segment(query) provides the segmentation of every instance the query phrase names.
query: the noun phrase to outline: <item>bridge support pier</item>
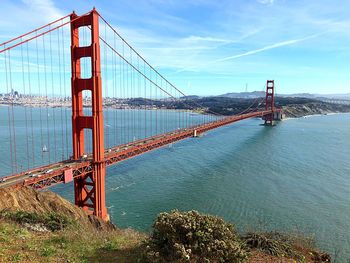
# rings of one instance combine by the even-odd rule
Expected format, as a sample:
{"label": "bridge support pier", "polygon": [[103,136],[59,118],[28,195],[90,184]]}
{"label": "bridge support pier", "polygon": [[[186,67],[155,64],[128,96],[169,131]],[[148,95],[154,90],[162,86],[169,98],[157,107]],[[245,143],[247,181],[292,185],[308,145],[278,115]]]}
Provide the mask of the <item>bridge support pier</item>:
{"label": "bridge support pier", "polygon": [[[90,171],[78,178],[74,178],[75,204],[103,219],[108,220],[108,216],[105,201],[105,179],[106,169],[104,159],[104,136],[103,113],[102,87],[100,57],[99,32],[99,16],[95,9],[91,13],[79,17],[74,12],[71,16],[71,57],[72,77],[71,81],[72,99],[73,156],[75,160],[81,160],[85,150],[84,145],[84,129],[92,129],[92,159]],[[91,33],[91,45],[82,47],[79,44],[79,27],[90,27]],[[92,103],[92,115],[88,116],[84,115],[83,108],[83,96],[82,94],[84,90],[91,91]],[[80,58],[91,58],[91,78],[82,78]]]}

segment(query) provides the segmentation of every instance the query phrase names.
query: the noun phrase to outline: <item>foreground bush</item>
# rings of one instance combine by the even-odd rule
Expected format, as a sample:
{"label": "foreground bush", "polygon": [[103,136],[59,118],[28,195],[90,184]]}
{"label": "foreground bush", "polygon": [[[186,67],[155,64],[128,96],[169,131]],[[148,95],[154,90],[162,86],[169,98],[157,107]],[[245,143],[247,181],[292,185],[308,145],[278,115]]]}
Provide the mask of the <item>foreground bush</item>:
{"label": "foreground bush", "polygon": [[202,215],[195,211],[185,212],[180,212],[175,210],[169,213],[160,213],[153,226],[154,230],[150,238],[146,253],[146,258],[151,262],[170,262],[172,261],[181,262],[244,262],[248,257],[237,234],[232,224],[228,224],[222,219],[214,216],[206,215]]}

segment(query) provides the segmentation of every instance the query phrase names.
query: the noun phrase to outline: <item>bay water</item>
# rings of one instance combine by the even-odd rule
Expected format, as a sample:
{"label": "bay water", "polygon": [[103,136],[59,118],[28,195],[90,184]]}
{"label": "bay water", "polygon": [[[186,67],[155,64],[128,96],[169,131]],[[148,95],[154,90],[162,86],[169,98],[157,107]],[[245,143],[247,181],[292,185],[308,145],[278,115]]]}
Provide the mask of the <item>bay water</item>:
{"label": "bay water", "polygon": [[[239,231],[260,230],[266,231],[297,232],[314,237],[318,246],[332,254],[337,254],[339,262],[346,262],[350,255],[350,114],[337,114],[285,120],[272,127],[262,126],[259,119],[246,120],[211,131],[198,138],[190,138],[112,166],[107,169],[106,185],[108,211],[113,222],[123,229],[129,227],[142,231],[149,232],[158,213],[178,209],[183,211],[194,210],[219,216],[230,222],[234,223]],[[73,185],[57,185],[50,189],[73,202]],[[1,157],[1,171],[8,171],[9,158],[5,151],[5,147],[0,147]],[[5,146],[8,141],[3,130],[0,139],[0,145]],[[107,119],[113,133],[118,131],[118,127],[114,127],[113,121]],[[0,119],[0,126],[6,127],[6,121]]]}

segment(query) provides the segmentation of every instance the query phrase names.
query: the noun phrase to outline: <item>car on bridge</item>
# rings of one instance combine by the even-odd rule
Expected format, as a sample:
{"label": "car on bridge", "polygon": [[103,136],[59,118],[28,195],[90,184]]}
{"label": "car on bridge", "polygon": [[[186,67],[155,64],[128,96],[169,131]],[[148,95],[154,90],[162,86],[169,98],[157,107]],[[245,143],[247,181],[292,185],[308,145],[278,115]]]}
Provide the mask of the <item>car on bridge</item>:
{"label": "car on bridge", "polygon": [[6,182],[7,180],[7,178],[1,178],[0,181],[0,183]]}
{"label": "car on bridge", "polygon": [[32,174],[28,176],[32,178],[37,178],[43,176],[40,174]]}

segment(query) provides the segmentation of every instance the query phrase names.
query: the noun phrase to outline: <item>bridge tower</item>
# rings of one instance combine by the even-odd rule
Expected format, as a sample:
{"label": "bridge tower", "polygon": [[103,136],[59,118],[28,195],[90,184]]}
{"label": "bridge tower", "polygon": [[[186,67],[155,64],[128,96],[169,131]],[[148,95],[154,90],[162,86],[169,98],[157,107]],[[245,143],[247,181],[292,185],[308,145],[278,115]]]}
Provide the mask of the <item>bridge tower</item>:
{"label": "bridge tower", "polygon": [[271,126],[273,124],[274,116],[275,105],[274,92],[275,88],[274,87],[274,80],[267,80],[266,89],[265,111],[272,111],[272,113],[265,116],[265,125]]}
{"label": "bridge tower", "polygon": [[[78,206],[103,219],[108,220],[108,216],[105,201],[105,179],[106,169],[104,161],[104,134],[102,89],[99,36],[99,15],[94,8],[88,15],[78,16],[74,13],[70,16],[71,22],[71,66],[72,76],[71,80],[72,108],[73,159],[77,160],[81,159],[84,154],[84,129],[92,129],[92,146],[93,152],[91,169],[81,176],[74,180],[75,204]],[[84,115],[83,108],[83,90],[91,90],[92,104],[92,116]],[[91,31],[91,44],[88,46],[79,46],[79,29],[82,27],[89,27]],[[80,58],[91,58],[91,78],[82,78]]]}

